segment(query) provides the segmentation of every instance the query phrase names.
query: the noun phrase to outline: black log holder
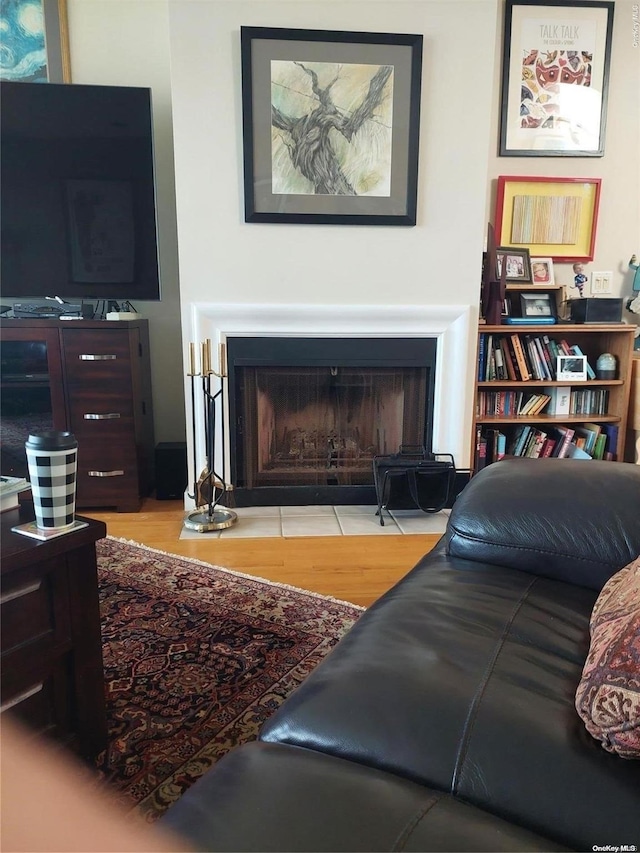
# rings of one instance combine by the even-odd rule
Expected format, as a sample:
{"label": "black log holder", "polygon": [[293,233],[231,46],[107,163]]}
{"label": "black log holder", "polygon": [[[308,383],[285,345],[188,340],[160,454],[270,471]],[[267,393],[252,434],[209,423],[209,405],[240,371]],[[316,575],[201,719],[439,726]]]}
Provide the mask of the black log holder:
{"label": "black log holder", "polygon": [[[188,375],[191,383],[191,404],[193,459],[193,494],[188,495],[195,501],[196,509],[187,514],[183,525],[188,529],[203,533],[224,530],[237,522],[238,515],[226,505],[233,487],[226,480],[224,441],[224,391],[226,374],[225,363],[225,344],[219,344],[219,371],[213,370],[211,364],[211,342],[208,338],[201,346],[201,372],[197,373],[195,361],[195,345],[190,342],[190,367]],[[205,440],[206,465],[196,481],[197,464],[196,389],[199,383],[202,397],[203,429]],[[215,471],[215,438],[218,423],[222,445],[220,472]],[[212,375],[220,380],[220,388],[212,394],[211,383]]]}
{"label": "black log holder", "polygon": [[401,445],[398,453],[373,458],[373,472],[377,501],[377,514],[381,526],[384,526],[383,511],[394,508],[394,502],[398,502],[404,509],[407,500],[414,506],[426,513],[435,513],[446,507],[452,495],[456,476],[454,457],[450,454],[432,453],[419,446]]}

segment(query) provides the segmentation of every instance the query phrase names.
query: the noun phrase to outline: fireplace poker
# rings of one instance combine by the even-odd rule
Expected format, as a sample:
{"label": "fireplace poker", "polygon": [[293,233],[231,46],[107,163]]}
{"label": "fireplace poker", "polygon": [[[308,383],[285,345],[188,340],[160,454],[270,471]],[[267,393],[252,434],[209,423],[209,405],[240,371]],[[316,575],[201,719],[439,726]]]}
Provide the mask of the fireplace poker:
{"label": "fireplace poker", "polygon": [[[224,412],[225,347],[221,344],[219,350],[219,372],[212,369],[211,348],[211,341],[208,339],[201,343],[201,375],[195,372],[195,351],[191,349],[194,345],[190,343],[190,371],[192,387],[192,428],[194,448],[194,477],[197,469],[195,445],[196,440],[195,384],[197,374],[201,376],[206,464],[194,486],[195,510],[187,514],[184,524],[186,528],[202,532],[209,532],[228,528],[237,522],[237,514],[225,506],[219,506],[220,501],[231,490],[226,481],[226,469],[224,455],[224,423],[221,417],[222,451],[222,471],[220,476],[215,471],[215,450],[216,408],[219,404]],[[211,375],[220,379],[220,386],[216,394],[211,393]]]}
{"label": "fireplace poker", "polygon": [[195,398],[195,389],[196,377],[200,375],[196,368],[195,347],[195,343],[189,342],[189,371],[188,375],[190,379],[191,401],[192,439],[192,445],[193,483],[193,493],[188,496],[196,501],[197,489],[196,470],[197,472],[196,435]]}

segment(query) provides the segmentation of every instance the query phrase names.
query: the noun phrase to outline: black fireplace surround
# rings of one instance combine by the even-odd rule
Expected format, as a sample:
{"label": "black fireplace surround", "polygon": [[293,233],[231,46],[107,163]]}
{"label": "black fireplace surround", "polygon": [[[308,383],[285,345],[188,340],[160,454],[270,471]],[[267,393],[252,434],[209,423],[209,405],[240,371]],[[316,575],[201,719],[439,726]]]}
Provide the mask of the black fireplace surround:
{"label": "black fireplace surround", "polygon": [[376,504],[373,476],[373,456],[397,452],[401,444],[419,445],[430,451],[432,447],[436,345],[436,338],[332,337],[231,337],[227,339],[231,476],[236,506]]}

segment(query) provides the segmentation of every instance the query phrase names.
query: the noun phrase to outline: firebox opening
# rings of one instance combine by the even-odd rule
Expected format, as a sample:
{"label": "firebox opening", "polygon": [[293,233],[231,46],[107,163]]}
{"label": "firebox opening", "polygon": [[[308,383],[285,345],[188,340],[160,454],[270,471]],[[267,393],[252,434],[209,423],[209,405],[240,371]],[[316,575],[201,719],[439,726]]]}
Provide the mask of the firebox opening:
{"label": "firebox opening", "polygon": [[431,450],[435,344],[434,339],[344,339],[230,338],[228,346],[231,471],[238,505],[373,502],[373,457],[396,452],[401,445],[419,445]]}

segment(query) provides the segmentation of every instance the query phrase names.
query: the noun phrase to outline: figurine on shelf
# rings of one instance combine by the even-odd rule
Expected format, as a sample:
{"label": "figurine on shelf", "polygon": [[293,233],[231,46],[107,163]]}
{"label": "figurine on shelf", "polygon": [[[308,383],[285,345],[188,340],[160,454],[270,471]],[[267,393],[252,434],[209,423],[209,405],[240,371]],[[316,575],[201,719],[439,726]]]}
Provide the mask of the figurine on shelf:
{"label": "figurine on shelf", "polygon": [[575,275],[574,280],[574,287],[577,288],[580,298],[583,298],[584,292],[584,287],[588,279],[584,272],[584,264],[577,262],[573,264],[573,270]]}
{"label": "figurine on shelf", "polygon": [[635,273],[632,285],[632,291],[636,291],[640,292],[640,264],[637,263],[637,257],[634,253],[631,257],[628,265],[630,269],[634,270]]}
{"label": "figurine on shelf", "polygon": [[628,299],[625,306],[627,310],[633,313],[640,314],[640,264],[637,263],[637,256],[633,253],[627,266],[635,272],[631,290],[638,295]]}

